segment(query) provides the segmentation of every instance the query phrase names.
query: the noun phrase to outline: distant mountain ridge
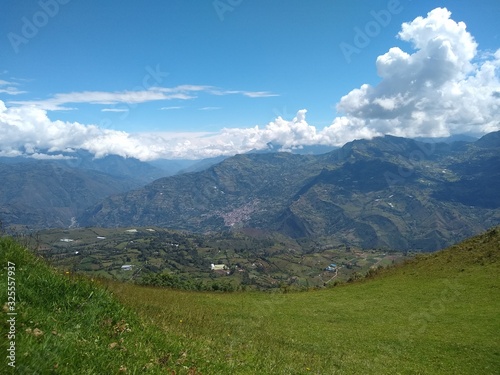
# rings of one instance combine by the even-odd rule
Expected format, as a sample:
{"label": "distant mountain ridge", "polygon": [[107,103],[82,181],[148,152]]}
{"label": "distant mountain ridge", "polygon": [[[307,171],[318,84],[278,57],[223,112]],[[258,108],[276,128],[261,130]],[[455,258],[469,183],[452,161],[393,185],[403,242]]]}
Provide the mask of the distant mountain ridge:
{"label": "distant mountain ridge", "polygon": [[69,154],[72,159],[50,160],[40,160],[24,157],[9,158],[5,157],[0,157],[0,219],[5,226],[18,225],[27,226],[31,229],[54,227],[67,227],[75,224],[76,217],[83,213],[84,209],[97,203],[109,195],[127,191],[144,185],[165,175],[163,171],[136,159],[111,155],[101,158],[96,158],[88,152],[80,150]]}
{"label": "distant mountain ridge", "polygon": [[140,189],[109,197],[78,217],[79,224],[86,226],[136,226],[154,225],[201,232],[224,230],[230,228],[261,228],[278,231],[293,237],[327,236],[339,242],[355,244],[364,247],[377,247],[399,249],[436,250],[500,223],[500,194],[495,187],[500,186],[500,131],[489,134],[474,142],[430,143],[390,136],[350,142],[339,149],[320,155],[299,155],[287,153],[262,153],[237,155],[199,172],[159,179]]}

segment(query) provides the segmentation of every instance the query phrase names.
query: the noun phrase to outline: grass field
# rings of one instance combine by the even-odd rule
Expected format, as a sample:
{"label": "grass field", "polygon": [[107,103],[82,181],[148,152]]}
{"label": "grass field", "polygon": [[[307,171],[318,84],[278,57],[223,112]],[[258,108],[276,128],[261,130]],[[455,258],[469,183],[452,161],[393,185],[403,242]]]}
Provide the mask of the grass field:
{"label": "grass field", "polygon": [[[500,289],[499,272],[500,232],[498,228],[443,251],[422,256],[397,267],[382,270],[360,281],[321,290],[288,294],[255,292],[215,293],[168,290],[107,281],[103,284],[107,291],[95,282],[58,274],[8,240],[2,239],[0,260],[5,267],[8,261],[17,263],[17,306],[18,314],[16,343],[17,373],[106,374],[122,373],[217,374],[500,374]],[[0,298],[6,302],[7,269],[3,266],[0,283]],[[1,349],[4,354],[6,341],[2,336]],[[2,320],[3,331],[8,329],[6,318]],[[0,369],[9,369],[5,358]],[[42,335],[34,334],[36,328],[42,331]]]}

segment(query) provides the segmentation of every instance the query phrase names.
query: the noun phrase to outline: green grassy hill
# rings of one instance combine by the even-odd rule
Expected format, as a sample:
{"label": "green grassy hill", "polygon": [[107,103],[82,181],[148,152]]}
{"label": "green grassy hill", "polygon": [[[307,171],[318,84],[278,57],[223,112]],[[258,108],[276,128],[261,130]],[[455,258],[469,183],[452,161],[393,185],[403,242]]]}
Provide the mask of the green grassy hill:
{"label": "green grassy hill", "polygon": [[[154,373],[160,373],[162,368],[160,361],[163,350],[180,351],[152,326],[142,323],[137,314],[114,299],[109,292],[92,280],[56,271],[37,258],[10,239],[0,238],[0,261],[2,265],[0,275],[0,300],[3,307],[2,314],[0,348],[1,353],[0,374],[100,374],[139,373],[146,367]],[[9,273],[8,265],[13,265],[15,271],[9,275],[15,279],[15,305],[8,305],[7,288]],[[10,349],[11,341],[15,341],[15,369],[8,365],[11,360],[4,355]],[[8,319],[13,317],[9,312],[17,313],[13,332]],[[8,333],[13,333],[16,337],[8,337]]]}
{"label": "green grassy hill", "polygon": [[[205,293],[141,287],[133,284],[107,283],[108,292],[94,282],[55,272],[8,239],[0,239],[0,260],[2,264],[0,279],[0,299],[7,302],[7,261],[16,263],[17,322],[16,329],[16,355],[17,373],[106,374],[166,373],[185,374],[498,374],[500,367],[500,284],[499,277],[500,227],[443,251],[418,257],[399,266],[371,273],[366,279],[333,288],[299,293]],[[7,352],[5,334],[9,327],[4,313],[0,351]],[[8,368],[5,356],[0,371]]]}

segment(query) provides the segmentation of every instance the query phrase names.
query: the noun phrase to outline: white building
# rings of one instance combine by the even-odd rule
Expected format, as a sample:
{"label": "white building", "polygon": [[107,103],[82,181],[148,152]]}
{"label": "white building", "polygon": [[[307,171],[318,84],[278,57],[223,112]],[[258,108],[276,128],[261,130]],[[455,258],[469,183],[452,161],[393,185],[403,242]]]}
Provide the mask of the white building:
{"label": "white building", "polygon": [[214,271],[223,271],[228,269],[228,267],[226,265],[222,264],[218,264],[216,265],[212,263],[211,266],[211,270]]}

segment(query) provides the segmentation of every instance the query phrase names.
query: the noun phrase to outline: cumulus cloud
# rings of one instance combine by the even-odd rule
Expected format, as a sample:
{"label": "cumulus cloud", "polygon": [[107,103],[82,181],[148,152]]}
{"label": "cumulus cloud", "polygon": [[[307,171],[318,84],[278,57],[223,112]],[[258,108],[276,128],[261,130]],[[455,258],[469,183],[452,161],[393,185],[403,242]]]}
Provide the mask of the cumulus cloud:
{"label": "cumulus cloud", "polygon": [[398,37],[411,44],[413,50],[407,53],[396,46],[377,58],[376,68],[381,81],[375,86],[365,84],[343,96],[337,106],[337,110],[344,115],[336,118],[329,126],[319,129],[307,123],[305,118],[306,110],[300,110],[292,121],[286,121],[280,117],[263,128],[257,127],[245,129],[224,129],[219,136],[224,139],[232,141],[226,144],[237,145],[242,149],[265,148],[269,141],[283,145],[284,149],[313,144],[339,146],[354,139],[369,138],[386,134],[408,137],[426,136],[439,137],[460,133],[479,135],[500,129],[500,83],[498,74],[500,67],[500,50],[490,54],[484,53],[478,58],[477,44],[463,22],[456,22],[451,19],[451,12],[444,8],[436,8],[423,17],[418,17],[411,22],[404,23]]}
{"label": "cumulus cloud", "polygon": [[58,151],[65,152],[76,149],[85,149],[100,157],[110,154],[115,154],[126,157],[134,157],[144,160],[151,159],[155,154],[148,149],[148,145],[140,142],[140,140],[125,132],[109,129],[104,129],[94,125],[86,125],[76,122],[52,121],[47,115],[47,111],[33,107],[8,107],[0,100],[0,147],[4,155],[19,155],[18,151],[22,150],[24,154],[35,157],[41,150],[53,153]]}
{"label": "cumulus cloud", "polygon": [[436,8],[423,17],[418,17],[411,22],[403,24],[398,37],[414,46],[414,53],[407,53],[397,47],[392,48],[386,53],[378,57],[376,63],[377,72],[381,79],[379,85],[371,86],[366,84],[342,97],[336,108],[351,121],[360,120],[359,126],[374,134],[391,134],[401,136],[447,136],[454,133],[462,133],[481,134],[499,129],[500,102],[494,93],[500,90],[498,71],[500,64],[500,51],[482,60],[477,59],[477,44],[463,22],[456,22],[450,18],[451,14],[446,8]]}
{"label": "cumulus cloud", "polygon": [[231,155],[256,149],[266,148],[269,142],[279,143],[286,149],[302,145],[323,143],[327,135],[316,131],[315,127],[308,124],[305,118],[306,110],[300,110],[295,118],[290,121],[278,118],[264,127],[257,126],[244,129],[228,128],[216,133],[139,133],[133,134],[122,131],[101,128],[95,125],[86,125],[75,122],[53,121],[48,117],[46,110],[34,107],[8,107],[0,100],[0,147],[3,155],[17,156],[23,154],[37,158],[42,158],[43,151],[54,153],[82,149],[90,151],[97,157],[114,154],[126,157],[133,157],[143,160],[150,160],[160,158],[202,158],[220,155]]}
{"label": "cumulus cloud", "polygon": [[[216,95],[244,95],[250,97],[267,97],[275,94],[261,91],[257,92],[224,90],[209,86],[184,85],[173,88],[154,87],[147,90],[130,92],[89,92],[60,94],[43,101],[9,102],[19,106],[7,106],[0,100],[0,155],[39,154],[43,149],[54,153],[81,148],[93,153],[98,157],[111,154],[148,160],[159,158],[200,158],[241,153],[256,149],[266,149],[270,142],[281,145],[284,150],[310,145],[342,145],[350,140],[389,134],[408,137],[424,136],[437,137],[460,133],[479,135],[500,129],[500,84],[499,80],[500,50],[492,53],[478,51],[478,45],[463,23],[452,20],[450,12],[444,8],[438,8],[403,25],[397,37],[411,45],[409,52],[395,46],[377,58],[375,67],[381,81],[375,86],[365,84],[342,97],[336,106],[341,116],[334,119],[329,126],[318,128],[306,122],[306,109],[299,110],[293,119],[277,118],[266,125],[247,128],[226,128],[216,133],[140,133],[134,134],[73,122],[53,121],[48,118],[46,110],[66,109],[65,104],[76,103],[106,104],[135,103],[173,98],[188,99],[200,92]],[[181,107],[162,107],[163,111]]]}

